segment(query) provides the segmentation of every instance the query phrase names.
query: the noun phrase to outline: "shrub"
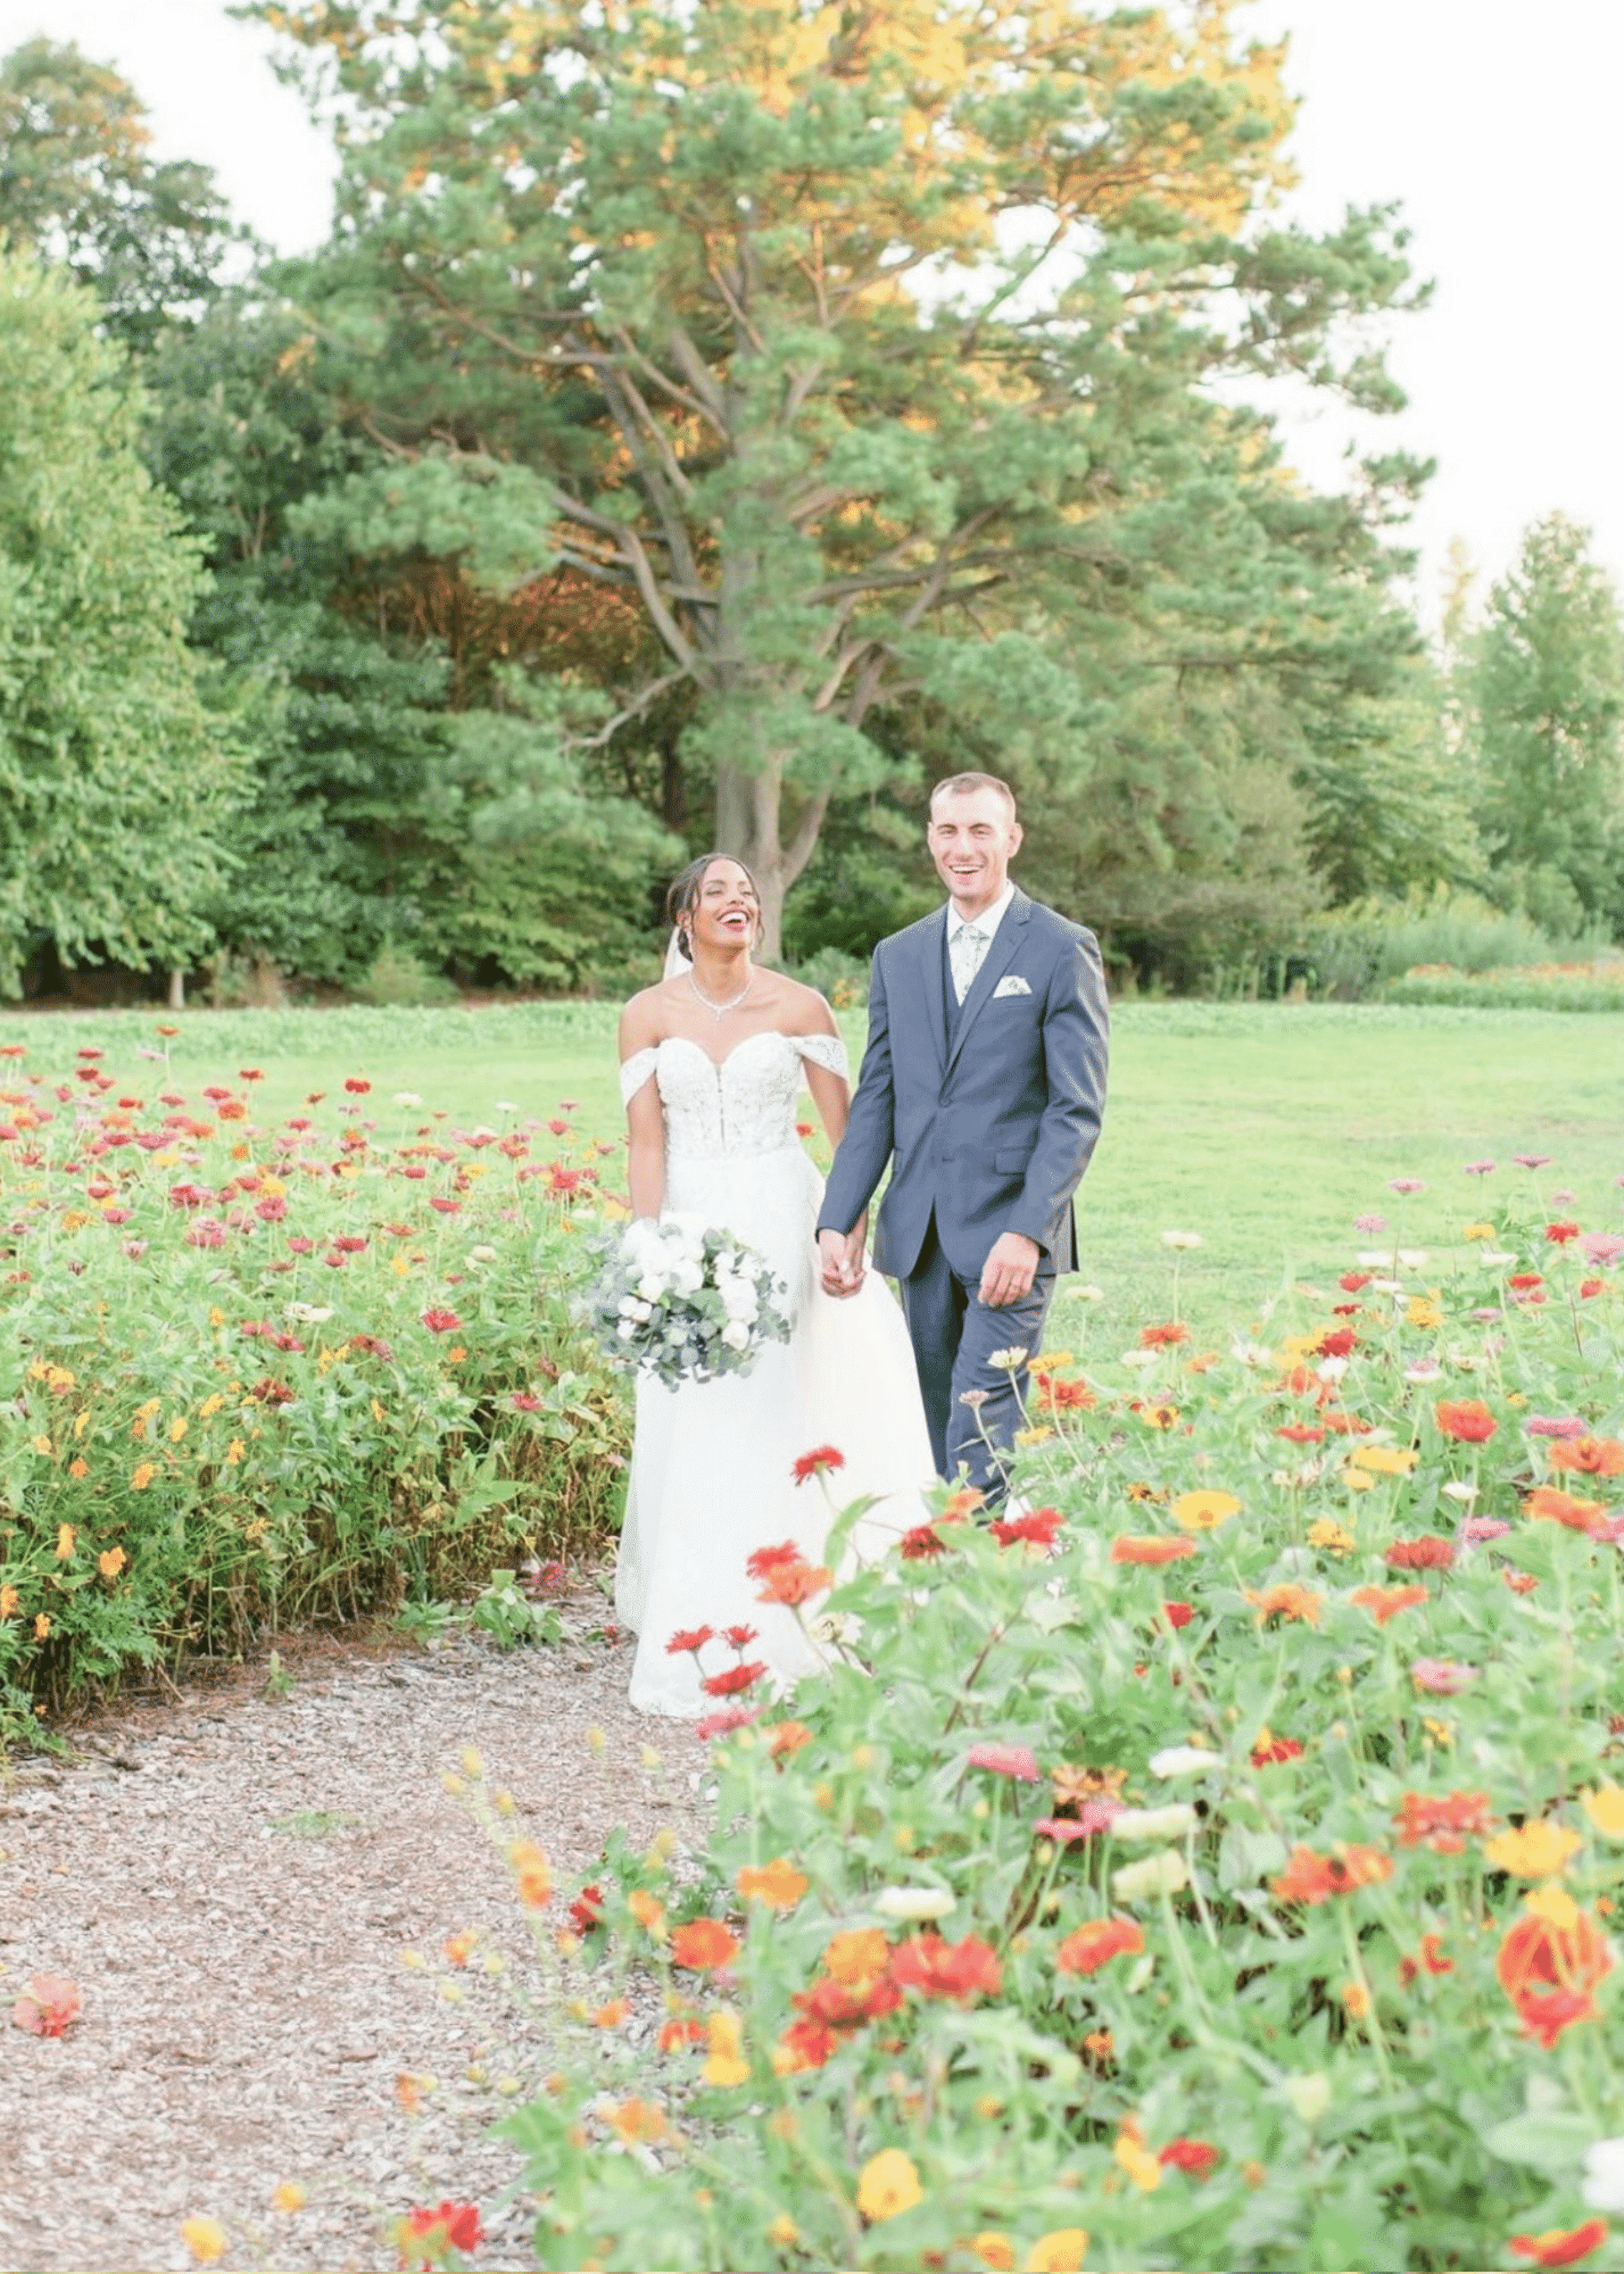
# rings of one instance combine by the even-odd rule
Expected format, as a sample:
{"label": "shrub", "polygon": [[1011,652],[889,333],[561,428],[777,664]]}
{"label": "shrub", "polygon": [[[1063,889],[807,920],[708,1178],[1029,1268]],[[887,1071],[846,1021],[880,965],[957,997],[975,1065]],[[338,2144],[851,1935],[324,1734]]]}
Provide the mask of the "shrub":
{"label": "shrub", "polygon": [[[1019,1484],[1029,1512],[982,1526],[960,1495],[814,1607],[830,1666],[776,1706],[733,1702],[711,1724],[716,1822],[696,1876],[618,1849],[593,1877],[606,1936],[567,1963],[598,1969],[545,2095],[510,2122],[540,2195],[537,2263],[553,2268],[1406,2268],[1507,2265],[1532,2237],[1557,2265],[1606,2242],[1582,2191],[1585,2151],[1624,2132],[1613,1906],[1624,1890],[1624,1700],[1619,1689],[1624,1236],[1492,1205],[1449,1280],[1409,1250],[1366,1254],[1294,1334],[1206,1352],[1170,1329],[1085,1381],[1059,1352],[1041,1367]],[[617,1988],[651,1977],[666,1999],[657,2052],[619,2039]]]}
{"label": "shrub", "polygon": [[518,1544],[549,1554],[600,1541],[612,1525],[626,1434],[614,1388],[569,1314],[581,1217],[598,1209],[599,1145],[581,1146],[563,1122],[463,1129],[443,1125],[404,1096],[381,1106],[356,1076],[336,1106],[269,1126],[255,1112],[253,1068],[185,1095],[149,1065],[139,1094],[111,1079],[94,1045],[58,1083],[19,1070],[24,1045],[7,1045],[0,1091],[0,1181],[10,1217],[0,1244],[0,1737],[134,1661],[238,1646],[257,1629],[359,1611],[482,1577]]}
{"label": "shrub", "polygon": [[1471,973],[1558,961],[1565,955],[1596,953],[1596,944],[1553,939],[1527,915],[1499,908],[1477,895],[1439,885],[1428,894],[1415,893],[1403,901],[1367,900],[1316,916],[1306,928],[1304,947],[1319,991],[1356,998],[1377,992],[1418,965],[1446,965]]}

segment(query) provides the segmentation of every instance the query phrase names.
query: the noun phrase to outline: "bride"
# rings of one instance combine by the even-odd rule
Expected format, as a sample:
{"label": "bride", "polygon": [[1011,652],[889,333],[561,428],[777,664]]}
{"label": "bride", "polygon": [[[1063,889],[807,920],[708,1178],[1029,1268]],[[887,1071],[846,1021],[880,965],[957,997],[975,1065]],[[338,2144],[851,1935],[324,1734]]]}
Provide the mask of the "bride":
{"label": "bride", "polygon": [[[668,977],[628,1002],[620,1022],[621,1086],[629,1123],[631,1197],[638,1218],[685,1210],[755,1248],[785,1283],[792,1333],[787,1344],[767,1343],[748,1374],[670,1387],[640,1375],[627,1509],[616,1568],[616,1615],[639,1638],[629,1693],[634,1708],[692,1718],[718,1702],[702,1682],[748,1658],[788,1683],[820,1662],[789,1608],[760,1602],[745,1560],[754,1550],[792,1539],[815,1564],[829,1523],[828,1505],[816,1480],[797,1481],[797,1463],[820,1448],[840,1455],[836,1499],[882,1495],[869,1519],[892,1535],[924,1519],[920,1495],[934,1471],[912,1355],[901,1314],[882,1279],[869,1273],[858,1295],[836,1301],[819,1284],[814,1230],[822,1186],[797,1130],[797,1103],[804,1082],[833,1145],[843,1135],[850,1097],[846,1052],[827,1002],[813,990],[752,962],[760,928],[759,893],[748,869],[730,857],[709,854],[691,863],[671,886],[667,913],[676,928]],[[674,1635],[706,1628],[715,1637],[700,1654],[669,1648]]]}

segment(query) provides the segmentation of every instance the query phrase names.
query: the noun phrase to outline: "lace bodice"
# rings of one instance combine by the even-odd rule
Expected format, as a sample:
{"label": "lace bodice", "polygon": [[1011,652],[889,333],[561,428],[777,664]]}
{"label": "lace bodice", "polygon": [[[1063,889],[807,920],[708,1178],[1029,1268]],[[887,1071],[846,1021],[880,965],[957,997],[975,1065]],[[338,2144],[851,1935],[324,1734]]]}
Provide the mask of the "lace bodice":
{"label": "lace bodice", "polygon": [[623,1061],[620,1072],[623,1101],[628,1103],[651,1077],[656,1078],[664,1111],[667,1161],[756,1156],[797,1145],[795,1111],[802,1086],[803,1058],[845,1077],[848,1065],[844,1043],[837,1035],[789,1035],[767,1029],[745,1038],[718,1065],[699,1044],[684,1036],[670,1036]]}

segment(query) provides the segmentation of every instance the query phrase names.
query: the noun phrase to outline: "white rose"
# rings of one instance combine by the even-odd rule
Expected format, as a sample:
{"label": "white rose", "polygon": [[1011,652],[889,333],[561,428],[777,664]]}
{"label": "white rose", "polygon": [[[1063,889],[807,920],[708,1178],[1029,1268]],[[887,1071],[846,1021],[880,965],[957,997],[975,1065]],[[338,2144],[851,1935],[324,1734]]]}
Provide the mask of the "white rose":
{"label": "white rose", "polygon": [[659,1300],[666,1292],[667,1284],[663,1276],[654,1271],[645,1271],[637,1283],[635,1291],[641,1299],[649,1302]]}
{"label": "white rose", "polygon": [[635,1328],[632,1322],[623,1319],[616,1329],[618,1338],[625,1342],[631,1340],[635,1333]]}
{"label": "white rose", "polygon": [[874,1898],[872,1909],[884,1917],[904,1922],[924,1922],[940,1920],[955,1909],[955,1899],[948,1891],[929,1886],[904,1886],[886,1887]]}
{"label": "white rose", "polygon": [[1113,1818],[1109,1829],[1112,1839],[1137,1842],[1180,1838],[1195,1827],[1197,1821],[1195,1810],[1188,1803],[1173,1803],[1156,1809],[1123,1809]]}
{"label": "white rose", "polygon": [[730,1321],[721,1331],[720,1339],[724,1345],[736,1352],[742,1352],[749,1347],[751,1338],[749,1328],[741,1321]]}

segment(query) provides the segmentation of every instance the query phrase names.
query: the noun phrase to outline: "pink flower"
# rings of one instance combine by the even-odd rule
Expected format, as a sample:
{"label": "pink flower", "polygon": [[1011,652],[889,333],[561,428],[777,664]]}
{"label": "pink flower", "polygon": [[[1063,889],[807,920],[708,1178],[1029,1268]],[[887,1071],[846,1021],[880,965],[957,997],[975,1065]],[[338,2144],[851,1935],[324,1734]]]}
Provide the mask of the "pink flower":
{"label": "pink flower", "polygon": [[1624,1237],[1606,1232],[1591,1232],[1582,1235],[1578,1243],[1582,1252],[1591,1263],[1605,1268],[1624,1256]]}
{"label": "pink flower", "polygon": [[759,1710],[735,1705],[723,1707],[700,1719],[696,1725],[696,1735],[703,1741],[708,1741],[737,1728],[748,1725],[757,1720]]}
{"label": "pink flower", "polygon": [[1552,1156],[1526,1154],[1518,1154],[1513,1156],[1514,1163],[1531,1171],[1549,1164]]}
{"label": "pink flower", "polygon": [[1480,1176],[1493,1172],[1497,1164],[1492,1159],[1484,1159],[1465,1164],[1463,1172],[1469,1175]]}
{"label": "pink flower", "polygon": [[1535,1414],[1528,1417],[1523,1425],[1526,1434],[1557,1439],[1574,1439],[1582,1437],[1589,1434],[1589,1424],[1578,1416],[1554,1417]]}
{"label": "pink flower", "polygon": [[1109,1798],[1101,1797],[1083,1801],[1076,1818],[1047,1818],[1039,1820],[1033,1826],[1034,1834],[1049,1838],[1064,1846],[1107,1831],[1116,1816],[1122,1812],[1123,1803]]}
{"label": "pink flower", "polygon": [[1463,1543],[1475,1544],[1506,1536],[1513,1527],[1503,1520],[1475,1517],[1466,1518],[1459,1527],[1459,1535]]}
{"label": "pink flower", "polygon": [[1456,1695],[1466,1688],[1477,1678],[1477,1669],[1461,1662],[1424,1657],[1413,1662],[1410,1670],[1413,1680],[1418,1689],[1428,1694],[1441,1696]]}
{"label": "pink flower", "polygon": [[968,1765],[1023,1781],[1039,1781],[1042,1775],[1033,1754],[1029,1748],[993,1743],[982,1743],[972,1746],[968,1756]]}
{"label": "pink flower", "polygon": [[463,1323],[458,1314],[453,1310],[443,1308],[430,1308],[420,1314],[422,1323],[433,1333],[439,1334],[457,1330]]}
{"label": "pink flower", "polygon": [[1378,1214],[1367,1214],[1355,1218],[1355,1229],[1363,1232],[1372,1233],[1386,1230],[1386,1221],[1385,1217]]}
{"label": "pink flower", "polygon": [[1401,1178],[1388,1180],[1390,1188],[1399,1194],[1406,1196],[1423,1191],[1424,1187],[1424,1180],[1413,1178]]}

